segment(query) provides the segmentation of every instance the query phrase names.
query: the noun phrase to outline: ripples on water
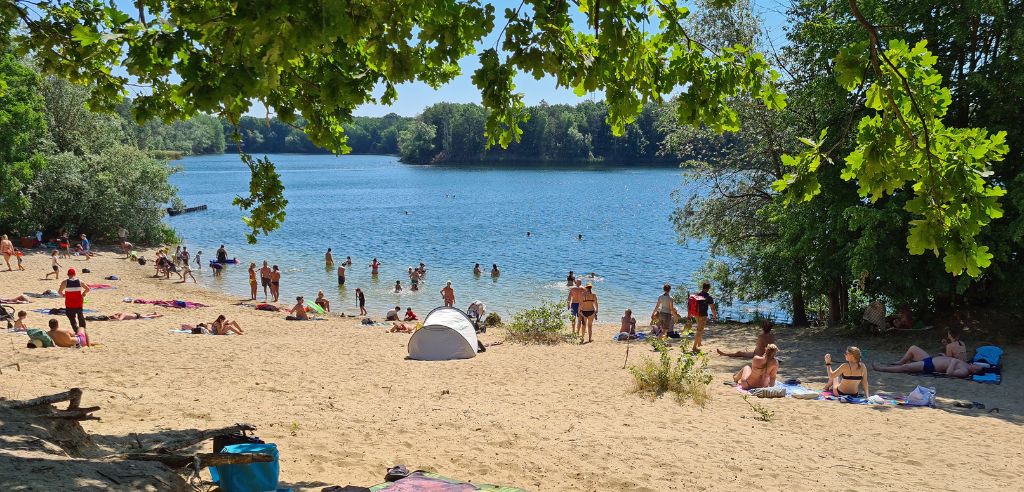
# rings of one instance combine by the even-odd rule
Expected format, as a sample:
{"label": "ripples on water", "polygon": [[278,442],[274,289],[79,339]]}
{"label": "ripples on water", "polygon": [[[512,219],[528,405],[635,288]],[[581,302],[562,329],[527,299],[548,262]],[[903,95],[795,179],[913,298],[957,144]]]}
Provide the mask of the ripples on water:
{"label": "ripples on water", "polygon": [[[669,216],[674,206],[669,193],[682,186],[681,171],[671,168],[615,168],[592,170],[538,168],[524,169],[466,168],[403,165],[390,156],[271,155],[286,187],[287,218],[281,229],[248,246],[240,211],[230,204],[233,197],[247,192],[249,173],[235,154],[186,158],[177,162],[184,170],[172,178],[187,206],[208,204],[208,211],[167,218],[193,254],[202,249],[205,264],[221,243],[244,264],[231,266],[217,279],[205,268],[204,283],[234,293],[248,296],[247,267],[250,260],[260,264],[265,259],[282,267],[282,303],[302,294],[311,299],[321,289],[332,299],[332,310],[353,312],[355,287],[365,290],[370,315],[379,315],[396,304],[424,312],[440,304],[439,290],[448,279],[454,283],[457,306],[463,308],[478,298],[503,316],[543,300],[560,300],[566,296],[565,278],[568,271],[598,274],[595,283],[604,323],[616,320],[627,306],[640,316],[651,309],[663,283],[693,284],[693,273],[707,258],[701,245],[679,246]],[[392,293],[395,280],[410,288],[406,269],[423,261],[429,270],[419,292]],[[324,252],[333,247],[336,264],[352,256],[345,287],[337,286],[335,269],[324,268]],[[382,264],[379,277],[371,278],[368,264],[375,256]],[[495,280],[488,275],[493,262],[503,273]],[[474,263],[480,263],[485,274],[476,278],[472,273]]]}

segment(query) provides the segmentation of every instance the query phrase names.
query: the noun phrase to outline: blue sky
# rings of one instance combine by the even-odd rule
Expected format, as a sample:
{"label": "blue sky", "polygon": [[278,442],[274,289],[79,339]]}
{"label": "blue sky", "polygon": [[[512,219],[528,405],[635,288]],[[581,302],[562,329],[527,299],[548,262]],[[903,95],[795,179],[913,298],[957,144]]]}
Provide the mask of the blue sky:
{"label": "blue sky", "polygon": [[[398,86],[398,99],[392,106],[376,105],[366,105],[356,111],[357,116],[381,116],[392,112],[405,116],[415,116],[428,106],[440,102],[480,103],[479,90],[471,83],[471,75],[478,66],[475,54],[461,61],[462,74],[451,82],[435,90],[422,83],[403,84]],[[553,78],[545,77],[536,81],[532,76],[520,74],[516,79],[516,89],[523,93],[526,105],[534,105],[543,100],[551,104],[564,103],[570,104],[589,99],[603,99],[601,94],[586,95],[582,98],[575,95],[571,89],[557,87]],[[785,11],[789,4],[788,0],[752,0],[753,10],[762,20],[766,37],[777,47],[785,43]],[[497,0],[488,2],[495,6],[496,18],[496,25],[501,26],[504,19],[504,9],[515,8],[520,4],[519,0]],[[493,46],[497,35],[496,31],[478,45],[478,49]],[[258,111],[254,110],[254,114],[264,115],[262,108]]]}

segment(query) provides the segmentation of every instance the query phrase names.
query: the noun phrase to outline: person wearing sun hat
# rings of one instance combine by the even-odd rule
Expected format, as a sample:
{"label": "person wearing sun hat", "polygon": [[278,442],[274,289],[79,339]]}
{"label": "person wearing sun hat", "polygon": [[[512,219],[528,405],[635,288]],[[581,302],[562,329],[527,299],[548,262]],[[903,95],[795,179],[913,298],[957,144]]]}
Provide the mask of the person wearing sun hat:
{"label": "person wearing sun hat", "polygon": [[86,321],[83,312],[84,299],[89,291],[89,287],[77,277],[77,272],[73,267],[67,270],[67,279],[61,282],[58,292],[65,300],[65,310],[73,331],[79,335],[79,327],[84,334],[86,326]]}

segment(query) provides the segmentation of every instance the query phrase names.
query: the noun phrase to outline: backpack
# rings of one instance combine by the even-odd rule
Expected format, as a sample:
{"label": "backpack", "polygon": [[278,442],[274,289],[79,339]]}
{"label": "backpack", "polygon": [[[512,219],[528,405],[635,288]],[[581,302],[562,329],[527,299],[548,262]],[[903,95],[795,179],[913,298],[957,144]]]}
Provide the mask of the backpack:
{"label": "backpack", "polygon": [[691,317],[697,317],[699,314],[699,301],[703,299],[696,294],[691,294],[688,296],[687,315]]}

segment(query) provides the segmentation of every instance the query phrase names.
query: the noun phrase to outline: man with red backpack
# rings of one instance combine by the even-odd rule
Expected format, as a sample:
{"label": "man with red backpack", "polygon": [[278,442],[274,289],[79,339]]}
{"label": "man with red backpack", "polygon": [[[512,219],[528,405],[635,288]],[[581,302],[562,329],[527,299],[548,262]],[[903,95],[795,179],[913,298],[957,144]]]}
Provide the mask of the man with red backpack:
{"label": "man with red backpack", "polygon": [[713,317],[716,321],[718,317],[717,307],[712,296],[709,295],[710,283],[706,282],[702,284],[702,289],[700,293],[690,295],[688,301],[688,313],[686,321],[686,330],[690,329],[691,319],[696,319],[696,331],[693,345],[691,352],[696,353],[700,351],[703,333],[707,322],[709,307]]}

